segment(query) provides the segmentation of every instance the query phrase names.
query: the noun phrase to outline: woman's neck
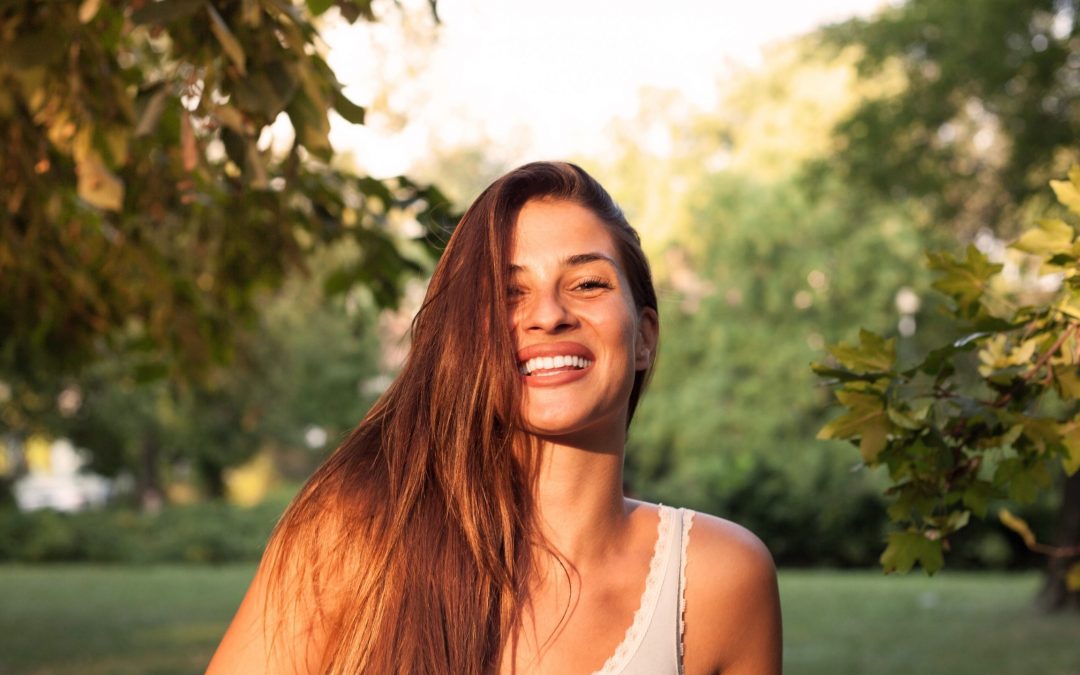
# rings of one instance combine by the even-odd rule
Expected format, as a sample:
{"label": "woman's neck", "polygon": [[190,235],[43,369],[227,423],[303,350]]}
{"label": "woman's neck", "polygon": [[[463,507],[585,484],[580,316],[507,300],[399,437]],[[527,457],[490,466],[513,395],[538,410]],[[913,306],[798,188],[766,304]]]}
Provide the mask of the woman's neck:
{"label": "woman's neck", "polygon": [[541,533],[558,553],[578,565],[600,560],[606,555],[625,527],[627,514],[623,494],[622,473],[625,433],[607,435],[599,441],[572,444],[548,439],[540,441],[540,471],[537,483],[537,508]]}

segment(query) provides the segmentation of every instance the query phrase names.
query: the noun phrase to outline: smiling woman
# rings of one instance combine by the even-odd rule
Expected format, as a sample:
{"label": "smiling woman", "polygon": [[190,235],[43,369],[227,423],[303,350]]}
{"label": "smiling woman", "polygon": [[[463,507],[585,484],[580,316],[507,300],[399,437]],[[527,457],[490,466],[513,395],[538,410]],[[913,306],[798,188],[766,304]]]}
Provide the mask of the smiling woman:
{"label": "smiling woman", "polygon": [[414,324],[411,353],[400,375],[356,429],[309,481],[280,520],[258,572],[210,666],[209,672],[460,673],[778,673],[780,669],[780,614],[773,563],[765,547],[748,531],[716,517],[632,500],[622,495],[622,464],[627,431],[655,357],[660,324],[650,271],[636,234],[602,186],[571,163],[533,163],[496,180],[469,208],[447,246]]}

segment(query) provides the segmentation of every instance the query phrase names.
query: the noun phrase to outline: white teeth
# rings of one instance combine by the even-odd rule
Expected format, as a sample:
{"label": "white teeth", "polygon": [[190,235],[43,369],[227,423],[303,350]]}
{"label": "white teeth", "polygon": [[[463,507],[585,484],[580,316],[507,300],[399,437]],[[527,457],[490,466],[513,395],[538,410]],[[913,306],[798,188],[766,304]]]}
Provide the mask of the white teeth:
{"label": "white teeth", "polygon": [[568,367],[572,367],[582,369],[590,366],[592,362],[579,356],[563,355],[551,357],[535,357],[521,364],[519,368],[520,372],[524,375],[529,375],[541,370],[550,370]]}

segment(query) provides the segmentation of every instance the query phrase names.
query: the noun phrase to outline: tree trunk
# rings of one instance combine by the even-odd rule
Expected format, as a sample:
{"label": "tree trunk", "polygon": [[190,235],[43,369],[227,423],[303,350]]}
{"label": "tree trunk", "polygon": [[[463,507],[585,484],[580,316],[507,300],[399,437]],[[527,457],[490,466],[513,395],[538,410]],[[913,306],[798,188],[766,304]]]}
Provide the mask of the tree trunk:
{"label": "tree trunk", "polygon": [[163,504],[164,498],[161,483],[160,456],[161,452],[159,441],[154,434],[149,434],[144,437],[140,450],[140,468],[137,489],[141,507],[144,512],[153,513],[159,512]]}
{"label": "tree trunk", "polygon": [[204,457],[199,459],[197,464],[200,477],[207,494],[212,500],[221,500],[225,498],[226,494],[226,485],[224,477],[224,468],[218,464],[211,461]]}
{"label": "tree trunk", "polygon": [[[1080,562],[1080,554],[1061,557],[1052,557],[1049,562],[1044,585],[1037,598],[1039,608],[1049,612],[1069,610],[1080,610],[1080,591],[1069,591],[1065,584],[1065,574],[1072,565]],[[1058,519],[1057,546],[1075,549],[1080,545],[1080,471],[1064,480],[1064,493]]]}

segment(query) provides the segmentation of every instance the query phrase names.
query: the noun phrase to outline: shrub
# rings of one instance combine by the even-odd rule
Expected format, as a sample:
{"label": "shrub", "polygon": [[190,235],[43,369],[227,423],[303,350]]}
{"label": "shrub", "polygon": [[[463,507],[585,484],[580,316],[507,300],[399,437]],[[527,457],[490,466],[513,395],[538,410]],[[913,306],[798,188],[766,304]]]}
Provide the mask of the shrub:
{"label": "shrub", "polygon": [[157,514],[144,514],[128,508],[113,508],[69,514],[48,510],[21,512],[11,509],[0,510],[0,562],[36,563],[41,562],[160,563],[215,563],[257,561],[261,555],[267,539],[285,504],[282,499],[272,499],[249,509],[219,502],[167,507]]}

